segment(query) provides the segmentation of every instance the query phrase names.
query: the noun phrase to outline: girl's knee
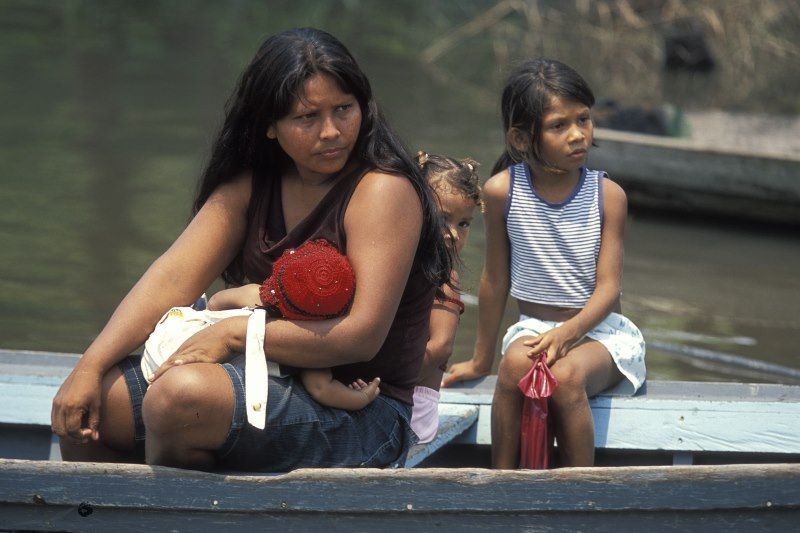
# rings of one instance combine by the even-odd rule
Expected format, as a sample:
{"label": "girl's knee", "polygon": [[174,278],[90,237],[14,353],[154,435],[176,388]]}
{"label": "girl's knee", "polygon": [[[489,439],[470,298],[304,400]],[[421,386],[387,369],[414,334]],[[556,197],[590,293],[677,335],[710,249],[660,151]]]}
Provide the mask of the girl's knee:
{"label": "girl's knee", "polygon": [[564,357],[552,366],[551,370],[558,384],[553,393],[551,401],[558,405],[564,405],[583,400],[586,396],[586,386],[584,373],[577,362],[568,357]]}
{"label": "girl's knee", "polygon": [[519,382],[532,367],[533,362],[527,355],[528,348],[520,343],[514,342],[502,357],[498,370],[498,378],[497,383],[498,387],[505,389],[516,389]]}

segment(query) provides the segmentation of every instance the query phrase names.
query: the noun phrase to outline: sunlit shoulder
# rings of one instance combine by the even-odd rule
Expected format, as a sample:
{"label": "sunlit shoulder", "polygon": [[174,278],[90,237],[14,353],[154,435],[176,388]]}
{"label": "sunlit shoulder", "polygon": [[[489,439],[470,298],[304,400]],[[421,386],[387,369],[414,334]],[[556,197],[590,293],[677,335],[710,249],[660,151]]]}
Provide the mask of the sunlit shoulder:
{"label": "sunlit shoulder", "polygon": [[613,206],[620,207],[627,210],[627,196],[621,186],[606,176],[601,183],[604,200],[604,204],[606,207]]}
{"label": "sunlit shoulder", "polygon": [[416,199],[417,195],[413,185],[410,180],[403,175],[374,170],[365,174],[356,190],[356,194],[368,198],[380,197],[381,201],[378,205],[385,205],[389,199],[396,201],[407,199]]}
{"label": "sunlit shoulder", "polygon": [[500,201],[504,202],[509,190],[510,182],[510,174],[507,168],[492,176],[492,177],[487,180],[483,187],[483,192],[485,200],[490,203]]}

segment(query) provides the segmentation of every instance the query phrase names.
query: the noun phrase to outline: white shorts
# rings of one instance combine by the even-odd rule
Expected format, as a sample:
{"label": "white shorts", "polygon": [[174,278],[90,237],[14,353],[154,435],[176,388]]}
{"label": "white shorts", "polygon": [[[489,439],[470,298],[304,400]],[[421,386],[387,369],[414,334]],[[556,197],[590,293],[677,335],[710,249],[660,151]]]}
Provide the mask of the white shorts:
{"label": "white shorts", "polygon": [[[645,358],[645,342],[640,331],[634,323],[622,315],[612,312],[599,324],[585,335],[601,343],[610,353],[616,365],[631,386],[630,390],[625,392],[634,393],[641,387],[645,380],[646,375]],[[510,327],[503,338],[501,353],[505,354],[511,344],[520,337],[529,336],[536,336],[560,326],[563,322],[544,321],[521,315],[520,321]]]}

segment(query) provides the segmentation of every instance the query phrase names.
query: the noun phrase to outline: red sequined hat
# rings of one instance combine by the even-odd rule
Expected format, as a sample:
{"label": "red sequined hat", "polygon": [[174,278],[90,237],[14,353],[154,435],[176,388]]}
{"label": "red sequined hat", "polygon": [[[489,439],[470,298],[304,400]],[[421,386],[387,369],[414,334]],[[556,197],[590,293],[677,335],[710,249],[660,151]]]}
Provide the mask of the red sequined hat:
{"label": "red sequined hat", "polygon": [[336,317],[342,315],[347,309],[352,301],[355,288],[355,276],[349,261],[328,241],[321,239],[307,242],[295,249],[286,250],[274,264],[271,276],[262,283],[260,290],[260,298],[265,307],[277,309],[283,317],[294,320],[316,320]]}

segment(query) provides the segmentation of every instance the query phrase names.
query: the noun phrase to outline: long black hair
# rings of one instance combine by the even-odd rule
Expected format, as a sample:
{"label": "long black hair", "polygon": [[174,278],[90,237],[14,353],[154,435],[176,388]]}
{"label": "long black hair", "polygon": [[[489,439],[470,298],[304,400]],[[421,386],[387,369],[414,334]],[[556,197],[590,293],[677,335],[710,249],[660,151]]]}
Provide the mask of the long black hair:
{"label": "long black hair", "polygon": [[[513,164],[524,161],[533,161],[547,168],[554,168],[541,157],[541,139],[542,119],[549,106],[551,99],[555,96],[579,102],[591,108],[595,102],[594,94],[584,79],[572,68],[558,61],[544,58],[535,58],[522,63],[510,74],[502,94],[501,107],[504,132],[506,136],[506,148],[493,167],[492,174],[496,174]],[[530,136],[529,151],[519,151],[509,142],[509,133],[513,127]]]}
{"label": "long black hair", "polygon": [[[441,231],[442,223],[432,193],[402,142],[385,120],[373,96],[369,81],[345,46],[329,33],[314,28],[301,28],[285,31],[267,38],[243,73],[232,96],[227,103],[224,123],[215,140],[209,162],[202,175],[192,213],[197,213],[217,187],[232,180],[246,171],[251,171],[253,176],[250,215],[260,194],[271,180],[279,179],[292,162],[276,140],[267,138],[267,129],[290,112],[294,103],[302,93],[306,81],[315,74],[324,74],[334,78],[343,92],[355,96],[361,109],[362,119],[357,141],[352,155],[364,164],[386,172],[404,175],[411,181],[419,196],[423,210],[423,228],[415,258],[428,280],[438,286],[449,279],[452,260]],[[240,253],[221,275],[227,283],[239,285],[245,280]]]}

